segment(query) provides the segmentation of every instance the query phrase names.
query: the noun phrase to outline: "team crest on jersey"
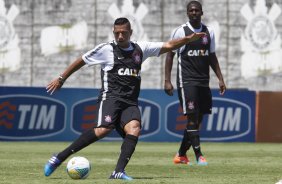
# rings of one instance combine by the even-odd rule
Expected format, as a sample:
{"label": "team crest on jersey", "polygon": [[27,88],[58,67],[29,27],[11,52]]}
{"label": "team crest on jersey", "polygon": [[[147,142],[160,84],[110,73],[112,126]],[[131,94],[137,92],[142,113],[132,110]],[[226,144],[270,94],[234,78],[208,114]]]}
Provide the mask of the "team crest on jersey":
{"label": "team crest on jersey", "polygon": [[202,37],[202,44],[206,45],[207,43],[208,45],[208,39],[207,35],[206,35]]}
{"label": "team crest on jersey", "polygon": [[110,115],[106,115],[105,117],[105,121],[109,123],[112,122],[111,116]]}
{"label": "team crest on jersey", "polygon": [[138,64],[141,62],[141,54],[138,52],[134,52],[132,55],[134,62]]}
{"label": "team crest on jersey", "polygon": [[195,102],[192,101],[188,102],[188,109],[192,109],[191,110],[195,108],[194,103]]}

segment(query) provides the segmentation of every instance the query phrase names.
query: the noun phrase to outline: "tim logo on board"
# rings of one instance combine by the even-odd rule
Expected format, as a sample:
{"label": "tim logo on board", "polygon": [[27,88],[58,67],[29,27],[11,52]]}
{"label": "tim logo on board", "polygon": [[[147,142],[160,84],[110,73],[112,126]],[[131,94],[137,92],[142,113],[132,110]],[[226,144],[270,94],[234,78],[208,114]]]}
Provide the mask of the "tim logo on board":
{"label": "tim logo on board", "polygon": [[[201,133],[201,140],[206,141],[239,141],[254,142],[254,123],[252,111],[251,107],[247,104],[237,100],[225,98],[219,97],[221,98],[213,97],[213,105],[212,114],[208,115],[205,115],[203,121],[200,133]],[[166,129],[169,134],[177,137],[182,138],[184,129],[185,129],[187,120],[185,116],[182,113],[182,109],[177,100],[177,102],[172,103],[168,106],[166,116],[167,114],[167,124]]]}
{"label": "tim logo on board", "polygon": [[[71,124],[71,127],[72,131],[79,135],[84,131],[97,125],[97,114],[98,109],[97,98],[91,98],[81,101],[80,101],[73,106],[72,110],[72,114],[73,120]],[[144,138],[155,134],[159,131],[160,127],[160,109],[159,105],[152,102],[148,100],[142,99],[139,98],[139,108],[141,112],[142,129],[140,138]],[[106,137],[102,140],[120,140],[121,136],[114,130]],[[106,118],[110,120],[110,117],[104,117]]]}
{"label": "tim logo on board", "polygon": [[0,97],[0,139],[9,140],[27,140],[50,137],[60,133],[65,129],[66,108],[63,104],[58,101],[51,98],[33,95],[4,95]]}

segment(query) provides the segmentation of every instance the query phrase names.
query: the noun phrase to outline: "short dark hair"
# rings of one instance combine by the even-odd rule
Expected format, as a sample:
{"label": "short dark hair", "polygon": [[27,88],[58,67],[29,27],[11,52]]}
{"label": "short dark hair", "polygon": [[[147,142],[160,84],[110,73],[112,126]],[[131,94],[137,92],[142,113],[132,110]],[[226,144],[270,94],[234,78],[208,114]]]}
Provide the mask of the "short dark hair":
{"label": "short dark hair", "polygon": [[114,25],[121,25],[128,24],[130,29],[131,29],[131,25],[129,20],[128,19],[124,17],[119,17],[121,18],[117,18],[114,23]]}
{"label": "short dark hair", "polygon": [[193,0],[188,3],[186,9],[187,7],[187,11],[192,4],[193,4],[199,7],[202,12],[202,4],[198,1]]}

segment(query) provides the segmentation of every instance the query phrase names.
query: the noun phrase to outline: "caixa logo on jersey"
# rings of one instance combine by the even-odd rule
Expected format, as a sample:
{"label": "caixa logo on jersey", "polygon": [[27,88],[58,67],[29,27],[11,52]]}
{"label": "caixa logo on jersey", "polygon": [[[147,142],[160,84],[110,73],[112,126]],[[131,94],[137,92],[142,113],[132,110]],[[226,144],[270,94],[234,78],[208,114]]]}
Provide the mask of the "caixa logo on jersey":
{"label": "caixa logo on jersey", "polygon": [[40,138],[44,138],[52,136],[58,134],[63,131],[65,127],[65,123],[66,109],[64,105],[58,101],[51,98],[44,97],[40,96],[30,95],[26,95],[8,95],[0,97],[0,138],[8,140],[28,140]]}
{"label": "caixa logo on jersey", "polygon": [[[98,106],[97,102],[97,98],[91,98],[79,102],[74,105],[72,109],[73,122],[72,123],[72,130],[78,135],[84,131],[97,125]],[[139,108],[141,113],[142,129],[140,138],[148,137],[155,134],[159,131],[160,127],[160,107],[155,103],[148,100],[143,99],[139,99]],[[120,134],[114,130],[106,137],[102,140],[120,140],[121,138]],[[103,117],[106,121],[111,121],[111,115]]]}
{"label": "caixa logo on jersey", "polygon": [[[213,105],[212,114],[204,116],[203,123],[201,127],[201,140],[206,141],[254,141],[254,123],[252,119],[252,111],[249,105],[239,101],[231,99],[223,98],[213,98]],[[177,137],[182,138],[184,129],[186,128],[186,117],[182,114],[182,110],[178,102],[174,102],[168,106],[166,116],[167,114],[167,124],[166,128],[169,134]]]}

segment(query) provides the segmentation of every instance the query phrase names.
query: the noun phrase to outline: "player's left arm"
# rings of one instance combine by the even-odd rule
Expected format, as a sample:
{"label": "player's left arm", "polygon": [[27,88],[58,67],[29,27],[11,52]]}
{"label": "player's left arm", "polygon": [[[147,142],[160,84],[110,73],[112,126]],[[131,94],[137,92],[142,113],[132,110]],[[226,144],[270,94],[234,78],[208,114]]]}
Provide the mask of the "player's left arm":
{"label": "player's left arm", "polygon": [[219,81],[219,86],[221,96],[222,95],[225,93],[226,87],[221,71],[217,57],[215,53],[214,51],[214,53],[210,53],[210,65],[213,70],[215,73]]}

